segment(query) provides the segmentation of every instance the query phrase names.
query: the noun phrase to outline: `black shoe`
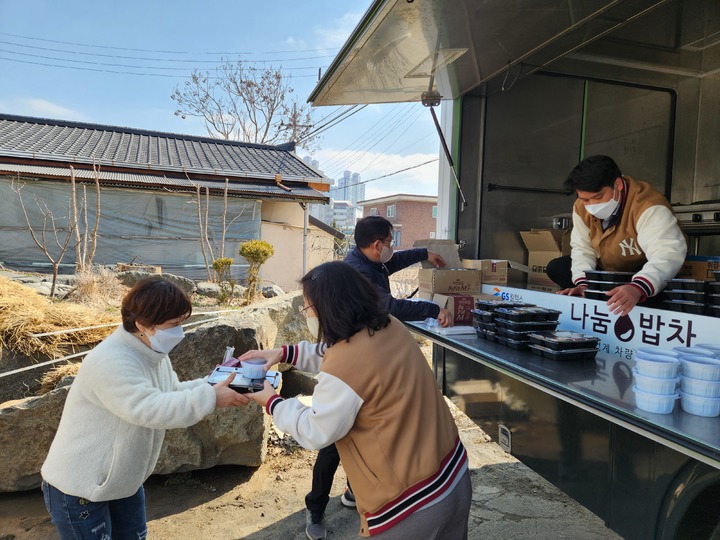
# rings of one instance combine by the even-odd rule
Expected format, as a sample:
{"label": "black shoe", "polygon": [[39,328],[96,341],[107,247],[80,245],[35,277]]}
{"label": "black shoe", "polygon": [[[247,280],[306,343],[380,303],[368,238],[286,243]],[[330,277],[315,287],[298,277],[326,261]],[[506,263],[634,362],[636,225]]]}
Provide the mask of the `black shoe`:
{"label": "black shoe", "polygon": [[354,494],[349,486],[346,485],[345,489],[341,497],[341,504],[346,507],[351,508],[356,508],[356,502]]}

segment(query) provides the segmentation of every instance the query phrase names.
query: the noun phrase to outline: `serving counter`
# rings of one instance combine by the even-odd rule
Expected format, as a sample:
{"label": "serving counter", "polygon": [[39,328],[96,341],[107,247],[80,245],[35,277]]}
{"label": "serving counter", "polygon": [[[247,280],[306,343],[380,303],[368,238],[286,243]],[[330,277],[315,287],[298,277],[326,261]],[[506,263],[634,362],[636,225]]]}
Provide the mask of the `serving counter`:
{"label": "serving counter", "polygon": [[606,303],[524,290],[485,286],[484,292],[503,298],[526,302],[562,311],[559,329],[583,332],[601,338],[600,349],[594,360],[558,361],[535,355],[530,349],[516,350],[471,334],[442,335],[422,322],[406,322],[409,328],[433,341],[433,367],[440,389],[492,437],[501,446],[605,520],[608,526],[626,538],[676,538],[692,519],[697,523],[697,538],[704,538],[703,531],[720,531],[720,419],[697,416],[684,412],[677,401],[671,415],[649,413],[636,408],[632,383],[633,349],[647,344],[666,348],[718,342],[719,320],[708,317],[637,308],[626,319],[607,313]]}

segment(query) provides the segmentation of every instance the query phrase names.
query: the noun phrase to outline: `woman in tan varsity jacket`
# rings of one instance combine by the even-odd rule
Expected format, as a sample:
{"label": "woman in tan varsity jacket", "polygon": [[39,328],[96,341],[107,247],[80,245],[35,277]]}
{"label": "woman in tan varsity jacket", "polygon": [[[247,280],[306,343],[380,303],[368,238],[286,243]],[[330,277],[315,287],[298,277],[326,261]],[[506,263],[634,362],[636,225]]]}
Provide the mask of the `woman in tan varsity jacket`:
{"label": "woman in tan varsity jacket", "polygon": [[252,351],[239,358],[264,357],[268,366],[280,361],[291,363],[304,370],[320,372],[310,407],[295,399],[282,399],[268,384],[263,391],[248,396],[264,406],[280,430],[291,435],[307,449],[319,449],[335,442],[355,497],[360,518],[360,536],[376,536],[380,538],[466,539],[471,493],[467,456],[453,419],[424,356],[407,328],[395,318],[380,310],[375,287],[347,263],[336,261],[319,265],[302,278],[304,309],[310,330],[323,345],[305,343],[268,351]]}
{"label": "woman in tan varsity jacket", "polygon": [[[658,294],[679,271],[687,254],[687,242],[667,199],[645,182],[623,175],[614,160],[607,156],[597,155],[585,159],[572,170],[564,185],[576,191],[577,197],[573,210],[573,229],[571,233],[571,255],[550,261],[547,268],[548,275],[563,288],[558,294],[582,296],[588,287],[585,271],[598,269],[620,272],[635,272],[631,282],[607,291],[610,312],[625,316],[638,304]],[[569,272],[562,266],[570,266]]]}

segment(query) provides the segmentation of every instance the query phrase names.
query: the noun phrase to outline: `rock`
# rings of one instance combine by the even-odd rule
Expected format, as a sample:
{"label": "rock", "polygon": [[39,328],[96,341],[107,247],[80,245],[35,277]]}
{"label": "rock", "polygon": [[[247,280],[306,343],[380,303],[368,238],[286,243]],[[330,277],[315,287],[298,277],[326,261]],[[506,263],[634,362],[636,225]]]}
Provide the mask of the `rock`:
{"label": "rock", "polygon": [[27,398],[8,407],[0,409],[0,446],[3,456],[0,462],[0,492],[21,491],[37,488],[41,484],[40,469],[56,432],[69,386],[53,390],[44,396]]}
{"label": "rock", "polygon": [[215,283],[203,281],[196,284],[196,294],[206,297],[213,298],[219,298],[221,294],[221,289],[219,285]]}
{"label": "rock", "polygon": [[[132,270],[132,271],[119,272],[116,274],[119,281],[124,285],[131,287],[139,280],[147,277],[159,275],[157,274],[148,272]],[[194,281],[184,277],[171,274],[161,274],[162,277],[178,286],[182,289],[189,295],[194,293],[197,288]]]}
{"label": "rock", "polygon": [[285,294],[283,290],[279,286],[275,285],[269,285],[271,286],[266,286],[262,288],[262,293],[263,297],[267,298],[271,298],[279,296]]}

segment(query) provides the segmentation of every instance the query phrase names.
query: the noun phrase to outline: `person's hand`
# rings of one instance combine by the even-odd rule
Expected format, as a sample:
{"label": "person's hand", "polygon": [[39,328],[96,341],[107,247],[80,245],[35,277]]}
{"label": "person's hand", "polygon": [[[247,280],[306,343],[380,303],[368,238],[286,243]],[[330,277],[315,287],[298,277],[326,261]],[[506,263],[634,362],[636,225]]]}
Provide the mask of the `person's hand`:
{"label": "person's hand", "polygon": [[637,286],[626,284],[617,287],[605,293],[610,297],[607,303],[609,308],[612,313],[622,316],[627,315],[637,304],[643,298],[643,293]]}
{"label": "person's hand", "polygon": [[566,295],[571,296],[584,296],[587,286],[581,285],[576,287],[568,288],[557,291],[556,294]]}
{"label": "person's hand", "polygon": [[266,372],[270,366],[280,363],[282,359],[282,348],[275,348],[277,349],[259,350],[251,350],[244,353],[238,357],[238,365],[243,361],[255,358],[264,359],[266,362],[265,368]]}
{"label": "person's hand", "polygon": [[273,386],[266,380],[264,383],[264,387],[263,390],[257,392],[245,394],[249,399],[258,403],[264,408],[267,403],[271,397],[277,394],[277,393]]}
{"label": "person's hand", "polygon": [[444,327],[452,326],[453,322],[453,317],[451,312],[447,309],[441,308],[439,313],[437,319],[441,326]]}
{"label": "person's hand", "polygon": [[429,251],[428,252],[428,256],[427,260],[434,266],[437,268],[444,267],[446,266],[446,262],[439,254]]}
{"label": "person's hand", "polygon": [[222,382],[218,383],[213,386],[216,396],[216,408],[221,408],[234,406],[245,405],[250,401],[246,396],[237,392],[229,387],[229,385],[235,377],[235,372],[231,372],[229,377]]}

